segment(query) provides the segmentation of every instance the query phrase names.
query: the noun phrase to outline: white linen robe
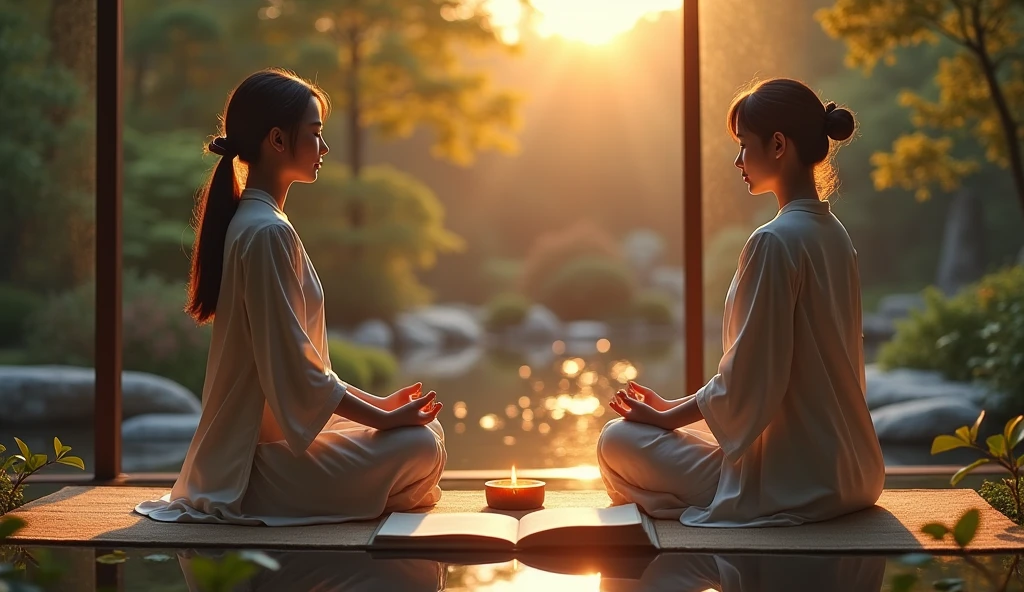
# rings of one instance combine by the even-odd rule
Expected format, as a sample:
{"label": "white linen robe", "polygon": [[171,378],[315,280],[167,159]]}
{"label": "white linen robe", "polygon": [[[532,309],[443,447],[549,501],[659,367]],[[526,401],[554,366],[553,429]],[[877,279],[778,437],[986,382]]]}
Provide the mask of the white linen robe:
{"label": "white linen robe", "polygon": [[672,432],[616,419],[606,426],[598,445],[599,464],[608,491],[614,503],[635,502],[656,518],[678,518],[686,525],[720,527],[791,525],[827,519],[874,505],[885,481],[883,459],[865,399],[861,296],[856,252],[844,227],[831,213],[828,201],[799,200],[786,205],[773,220],[756,230],[747,241],[727,296],[723,330],[724,354],[717,374],[694,395],[705,421]]}
{"label": "white linen robe", "polygon": [[277,526],[340,522],[378,517],[385,511],[399,511],[434,504],[441,498],[438,483],[447,458],[440,424],[379,431],[333,414],[348,386],[331,370],[321,284],[294,228],[269,194],[247,188],[229,226],[226,236],[223,274],[205,380],[201,418],[177,480],[168,497],[139,504],[135,511],[160,521],[228,523]]}

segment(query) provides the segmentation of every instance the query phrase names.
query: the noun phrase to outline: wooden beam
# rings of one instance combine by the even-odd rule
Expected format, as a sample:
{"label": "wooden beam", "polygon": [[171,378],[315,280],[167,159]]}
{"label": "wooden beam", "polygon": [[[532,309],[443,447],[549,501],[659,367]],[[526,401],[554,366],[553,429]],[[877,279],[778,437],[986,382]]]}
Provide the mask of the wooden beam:
{"label": "wooden beam", "polygon": [[96,223],[95,384],[93,473],[98,481],[117,478],[121,472],[121,450],[122,395],[121,388],[122,356],[122,65],[123,50],[122,0],[99,0],[97,4],[96,25],[96,195]]}
{"label": "wooden beam", "polygon": [[683,253],[685,288],[684,322],[685,326],[685,376],[686,394],[692,394],[704,384],[704,355],[703,242],[700,82],[700,57],[698,8],[699,0],[683,0],[682,25],[683,175]]}

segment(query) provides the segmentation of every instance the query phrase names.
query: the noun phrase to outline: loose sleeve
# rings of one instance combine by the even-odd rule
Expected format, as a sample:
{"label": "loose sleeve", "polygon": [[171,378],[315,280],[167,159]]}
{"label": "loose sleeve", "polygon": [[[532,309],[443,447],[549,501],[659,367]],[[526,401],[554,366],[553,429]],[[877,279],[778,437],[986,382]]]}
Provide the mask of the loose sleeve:
{"label": "loose sleeve", "polygon": [[696,401],[708,425],[730,461],[736,462],[772,421],[788,389],[793,354],[794,314],[797,286],[797,269],[780,238],[769,232],[762,230],[751,236],[744,248],[733,287],[726,321],[728,345],[719,365],[719,373],[697,392]]}
{"label": "loose sleeve", "polygon": [[309,337],[306,328],[307,317],[303,289],[304,276],[308,273],[302,249],[292,229],[281,225],[273,225],[258,230],[251,240],[243,257],[245,265],[245,306],[251,335],[259,381],[267,402],[293,453],[299,455],[305,451],[327,423],[346,391],[335,375],[327,366]]}

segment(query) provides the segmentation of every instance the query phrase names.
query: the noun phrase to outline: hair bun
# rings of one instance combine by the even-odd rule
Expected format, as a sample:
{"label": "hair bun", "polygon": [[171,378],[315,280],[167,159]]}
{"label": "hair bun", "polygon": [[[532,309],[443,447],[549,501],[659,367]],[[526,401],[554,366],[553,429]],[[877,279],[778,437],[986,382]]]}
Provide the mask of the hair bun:
{"label": "hair bun", "polygon": [[847,109],[838,107],[835,103],[831,102],[825,106],[825,132],[828,137],[836,141],[843,141],[851,137],[855,130],[856,124],[852,113]]}
{"label": "hair bun", "polygon": [[233,148],[227,137],[222,136],[214,139],[208,146],[208,150],[213,153],[225,157],[232,158],[238,154]]}

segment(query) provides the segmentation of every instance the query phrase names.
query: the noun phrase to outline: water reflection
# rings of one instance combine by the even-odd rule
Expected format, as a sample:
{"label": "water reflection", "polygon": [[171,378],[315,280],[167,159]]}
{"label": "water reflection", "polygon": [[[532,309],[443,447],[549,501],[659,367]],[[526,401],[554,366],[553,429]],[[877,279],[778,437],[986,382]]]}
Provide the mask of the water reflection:
{"label": "water reflection", "polygon": [[[606,591],[753,592],[870,592],[882,590],[887,558],[880,556],[843,557],[839,556],[736,556],[685,554],[663,554],[656,556],[612,556],[597,558],[547,554],[496,563],[463,563],[456,560],[443,561],[421,558],[391,558],[363,552],[293,552],[269,554],[281,565],[277,571],[263,570],[250,580],[244,589],[255,591],[315,590],[320,591],[369,591],[392,590],[427,591],[511,590]],[[201,587],[193,571],[196,551],[177,555],[189,591],[199,591]]]}

